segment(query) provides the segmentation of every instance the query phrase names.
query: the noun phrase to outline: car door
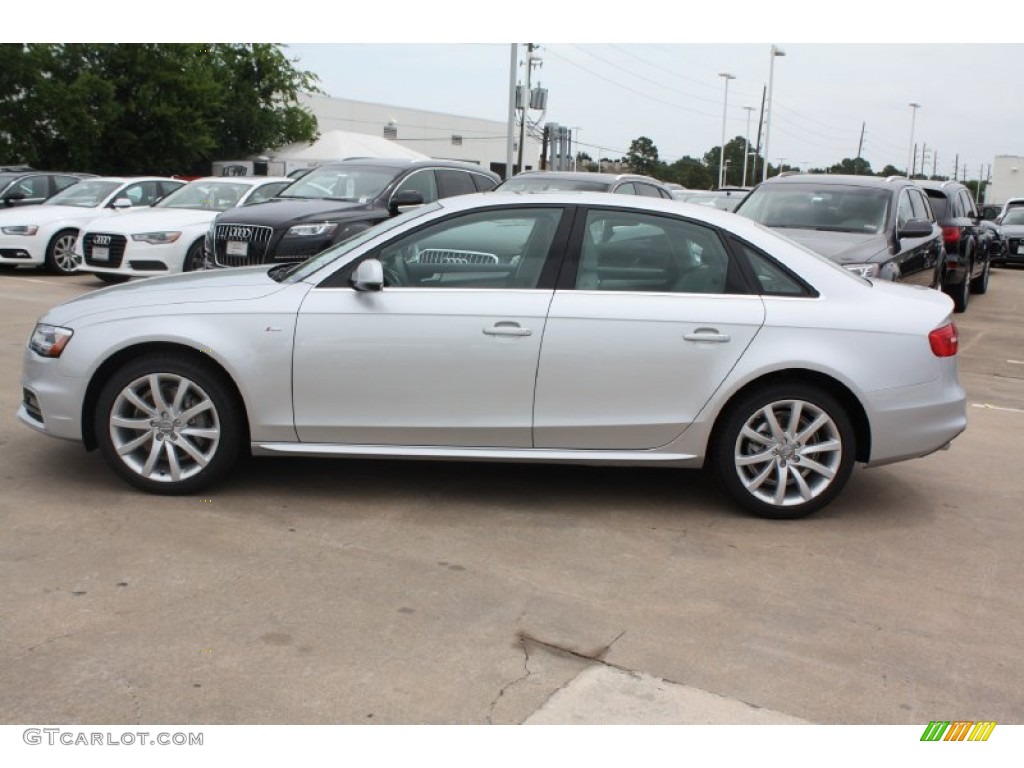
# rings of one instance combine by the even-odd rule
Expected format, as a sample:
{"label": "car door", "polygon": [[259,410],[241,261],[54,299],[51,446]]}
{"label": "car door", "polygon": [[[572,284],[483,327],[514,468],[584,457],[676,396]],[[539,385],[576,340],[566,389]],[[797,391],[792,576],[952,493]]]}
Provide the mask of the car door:
{"label": "car door", "polygon": [[400,236],[363,257],[381,261],[387,283],[381,291],[359,292],[346,282],[355,263],[308,293],[299,314],[295,337],[293,394],[296,430],[301,441],[316,443],[422,446],[530,447],[536,369],[552,290],[560,242],[565,243],[564,207],[534,205],[513,208],[501,207],[442,219]]}
{"label": "car door", "polygon": [[692,423],[758,332],[765,318],[761,297],[745,292],[739,270],[717,230],[681,217],[641,212],[621,212],[593,207],[574,230],[565,267],[549,313],[538,372],[533,444],[539,448],[639,450],[667,445]]}
{"label": "car door", "polygon": [[909,188],[903,188],[898,197],[895,230],[895,260],[899,269],[900,281],[931,286],[934,281],[938,242],[934,232],[925,237],[902,237],[902,231],[911,220],[923,218],[923,214],[919,207],[915,207],[912,195],[916,191]]}

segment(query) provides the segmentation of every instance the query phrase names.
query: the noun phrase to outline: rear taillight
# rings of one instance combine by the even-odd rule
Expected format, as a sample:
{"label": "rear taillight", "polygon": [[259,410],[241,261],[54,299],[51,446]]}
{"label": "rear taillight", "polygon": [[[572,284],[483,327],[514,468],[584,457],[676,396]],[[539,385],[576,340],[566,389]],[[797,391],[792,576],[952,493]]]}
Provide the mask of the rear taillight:
{"label": "rear taillight", "polygon": [[930,332],[928,337],[930,345],[934,355],[938,357],[948,357],[956,355],[958,350],[958,333],[955,324],[951,322],[946,325],[934,330]]}
{"label": "rear taillight", "polygon": [[942,227],[943,240],[947,246],[953,245],[954,246],[958,246],[960,238],[960,229],[957,227]]}

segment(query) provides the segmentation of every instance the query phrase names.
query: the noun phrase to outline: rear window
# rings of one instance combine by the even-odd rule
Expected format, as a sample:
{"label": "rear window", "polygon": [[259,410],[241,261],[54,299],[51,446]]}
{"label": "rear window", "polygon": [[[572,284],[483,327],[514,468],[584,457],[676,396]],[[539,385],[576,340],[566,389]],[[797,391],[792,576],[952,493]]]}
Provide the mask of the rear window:
{"label": "rear window", "polygon": [[949,216],[950,204],[948,198],[940,191],[926,190],[933,213],[937,219],[948,218]]}

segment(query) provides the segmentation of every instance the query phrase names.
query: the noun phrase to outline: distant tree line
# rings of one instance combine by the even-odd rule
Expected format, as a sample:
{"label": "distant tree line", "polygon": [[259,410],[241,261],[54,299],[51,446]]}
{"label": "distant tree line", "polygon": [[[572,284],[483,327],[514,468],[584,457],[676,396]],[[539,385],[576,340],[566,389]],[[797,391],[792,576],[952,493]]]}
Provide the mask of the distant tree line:
{"label": "distant tree line", "polygon": [[[671,163],[660,161],[657,148],[649,137],[641,136],[633,141],[626,156],[617,161],[602,157],[602,163],[618,163],[628,167],[631,172],[647,175],[668,183],[677,183],[691,189],[715,189],[719,177],[721,145],[712,146],[701,158],[686,156]],[[888,164],[876,173],[864,158],[845,158],[831,166],[808,169],[809,173],[889,176],[908,175],[906,171]],[[743,162],[746,140],[741,135],[725,143],[725,186],[739,186],[743,180]],[[764,159],[751,145],[747,165],[746,185],[752,186],[761,180]],[[598,171],[598,164],[582,152],[578,157],[578,169]],[[768,164],[768,177],[787,171],[800,171],[798,167],[783,163],[778,165]],[[979,191],[983,191],[985,183],[981,184],[982,190],[978,189],[979,183],[976,179],[965,182],[979,200]],[[949,177],[918,174],[913,178],[946,181]]]}
{"label": "distant tree line", "polygon": [[318,92],[316,75],[295,68],[280,45],[270,44],[0,44],[0,164],[26,164],[45,169],[85,171],[102,174],[186,174],[207,172],[213,159],[246,157],[288,143],[314,140],[318,134],[316,118],[296,102],[299,92]]}

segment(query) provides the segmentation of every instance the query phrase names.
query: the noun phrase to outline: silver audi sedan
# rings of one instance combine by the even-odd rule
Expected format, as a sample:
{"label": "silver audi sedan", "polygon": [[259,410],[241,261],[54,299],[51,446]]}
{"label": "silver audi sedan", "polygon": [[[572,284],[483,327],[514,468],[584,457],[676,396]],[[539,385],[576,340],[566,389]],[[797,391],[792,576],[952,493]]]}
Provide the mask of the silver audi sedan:
{"label": "silver audi sedan", "polygon": [[965,395],[957,373],[957,336],[950,298],[935,290],[860,278],[752,221],[718,210],[651,198],[565,192],[542,195],[500,192],[444,199],[398,216],[300,264],[273,264],[165,277],[100,290],[57,306],[40,318],[25,351],[20,421],[41,432],[98,448],[115,473],[142,490],[173,495],[198,491],[226,474],[239,454],[560,462],[712,469],[727,493],[745,509],[768,518],[797,518],[822,508],[840,493],[856,462],[872,467],[926,455],[946,446],[966,427]]}

